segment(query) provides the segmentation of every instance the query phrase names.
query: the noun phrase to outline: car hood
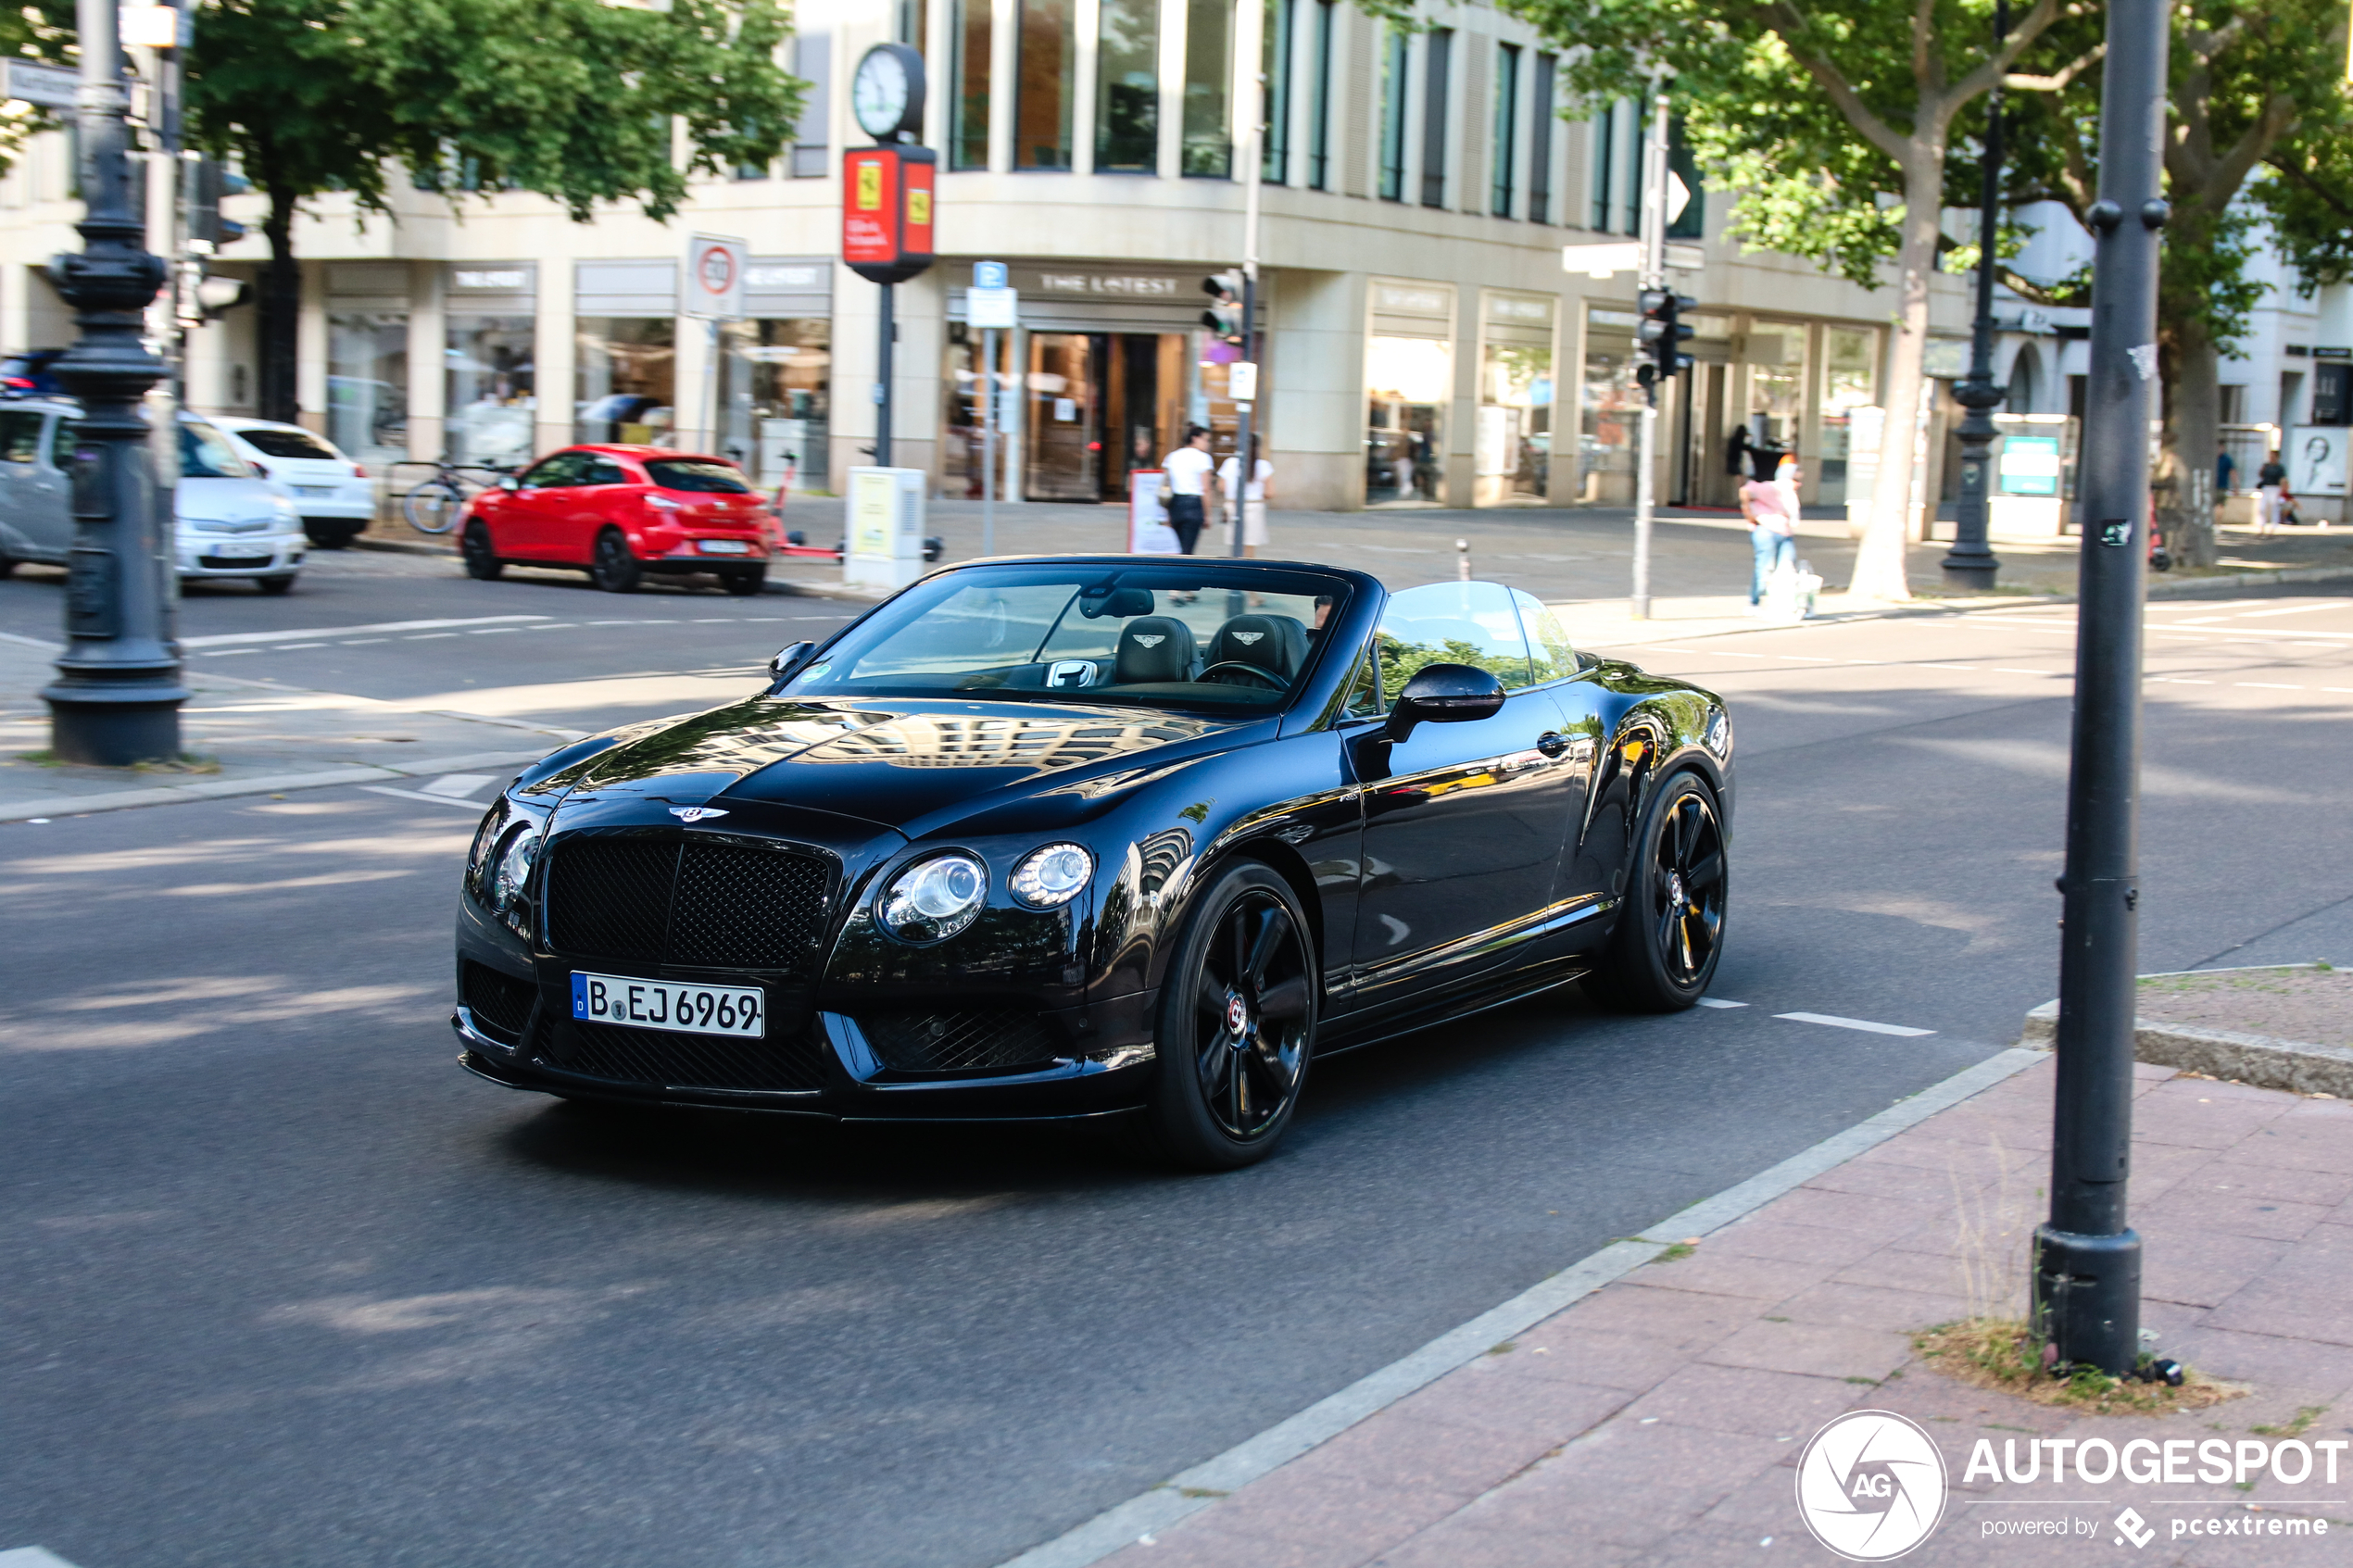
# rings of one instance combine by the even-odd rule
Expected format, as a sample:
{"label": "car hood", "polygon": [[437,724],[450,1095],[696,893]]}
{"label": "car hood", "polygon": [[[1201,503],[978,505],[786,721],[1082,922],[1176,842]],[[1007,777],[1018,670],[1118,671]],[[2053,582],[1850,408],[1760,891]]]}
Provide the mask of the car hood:
{"label": "car hood", "polygon": [[579,768],[572,793],[607,800],[632,796],[687,806],[725,799],[821,811],[921,835],[944,813],[962,818],[1044,786],[1089,797],[1086,786],[1232,744],[1239,731],[1271,721],[1255,714],[1239,721],[1136,709],[1061,704],[864,699],[800,700],[762,696],[637,734]]}
{"label": "car hood", "polygon": [[182,478],[174,490],[175,514],[179,521],[240,521],[258,518],[274,520],[280,515],[277,492],[268,482],[257,479]]}

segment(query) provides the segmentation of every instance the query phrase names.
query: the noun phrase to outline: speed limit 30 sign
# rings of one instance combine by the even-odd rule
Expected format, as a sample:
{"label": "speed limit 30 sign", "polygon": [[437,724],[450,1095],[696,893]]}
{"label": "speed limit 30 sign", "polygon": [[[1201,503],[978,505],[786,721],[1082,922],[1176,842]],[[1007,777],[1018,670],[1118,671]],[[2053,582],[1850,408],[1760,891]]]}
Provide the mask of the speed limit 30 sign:
{"label": "speed limit 30 sign", "polygon": [[690,238],[680,292],[687,317],[736,320],[743,316],[747,257],[747,243],[740,239],[698,234]]}

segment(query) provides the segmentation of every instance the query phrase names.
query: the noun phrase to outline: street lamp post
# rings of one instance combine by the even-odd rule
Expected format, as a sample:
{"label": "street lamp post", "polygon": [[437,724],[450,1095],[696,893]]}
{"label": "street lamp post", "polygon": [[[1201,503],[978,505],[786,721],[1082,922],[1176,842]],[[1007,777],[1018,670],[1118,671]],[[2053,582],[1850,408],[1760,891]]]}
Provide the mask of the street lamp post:
{"label": "street lamp post", "polygon": [[[1953,394],[1968,413],[1957,431],[1961,445],[1961,481],[1954,545],[1941,564],[1947,587],[1990,592],[2000,565],[1989,544],[1990,445],[1997,433],[1991,411],[2004,401],[2004,392],[1994,383],[1992,298],[1996,242],[2002,140],[2002,94],[1998,80],[1989,97],[1982,157],[1981,205],[1981,250],[1976,278],[1976,301],[1970,373]],[[2007,0],[1995,0],[1994,46],[1999,51],[2007,32]]]}
{"label": "street lamp post", "polygon": [[56,258],[50,274],[60,295],[75,307],[80,337],[53,371],[81,406],[70,478],[75,523],[65,606],[66,650],[57,662],[59,679],[41,694],[52,711],[52,752],[62,761],[113,766],[176,759],[180,753],[179,708],[190,695],[179,679],[170,531],[162,509],[143,397],[168,371],[142,342],[143,312],[166,280],[165,262],[144,248],[145,217],[132,205],[115,0],[79,0],[77,19],[81,66],[77,103],[85,213],[77,228],[85,248]]}
{"label": "street lamp post", "polygon": [[2097,200],[2088,214],[2095,243],[2088,385],[2082,457],[2083,527],[2066,845],[2051,1211],[2034,1238],[2033,1306],[2036,1329],[2061,1362],[2122,1374],[2136,1364],[2141,1240],[2126,1223],[2133,1081],[2136,939],[2136,822],[2144,588],[2149,511],[2148,426],[2157,385],[2156,312],[2159,231],[2169,215],[2160,186],[2168,48],[2168,0],[2112,0],[2108,8]]}

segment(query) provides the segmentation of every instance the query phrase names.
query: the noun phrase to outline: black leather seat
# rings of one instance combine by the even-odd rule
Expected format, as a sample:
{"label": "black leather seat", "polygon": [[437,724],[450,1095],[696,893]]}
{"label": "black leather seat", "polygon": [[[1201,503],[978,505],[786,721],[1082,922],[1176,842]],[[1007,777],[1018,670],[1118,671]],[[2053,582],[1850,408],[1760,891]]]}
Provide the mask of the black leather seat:
{"label": "black leather seat", "polygon": [[1205,668],[1227,662],[1239,662],[1263,670],[1288,683],[1303,664],[1308,644],[1306,630],[1298,621],[1284,615],[1245,614],[1229,619],[1214,636],[1204,659]]}
{"label": "black leather seat", "polygon": [[1191,630],[1182,621],[1172,617],[1142,616],[1128,622],[1121,631],[1116,646],[1113,684],[1126,684],[1188,681],[1191,676],[1196,646]]}

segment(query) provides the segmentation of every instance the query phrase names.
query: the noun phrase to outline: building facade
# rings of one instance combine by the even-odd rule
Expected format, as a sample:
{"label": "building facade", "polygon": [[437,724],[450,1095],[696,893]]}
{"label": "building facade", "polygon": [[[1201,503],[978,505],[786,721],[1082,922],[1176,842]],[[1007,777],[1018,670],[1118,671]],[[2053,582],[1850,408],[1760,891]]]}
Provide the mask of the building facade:
{"label": "building facade", "polygon": [[[874,443],[879,292],[838,263],[840,155],[863,141],[849,116],[846,83],[865,48],[896,38],[923,49],[931,82],[924,141],[939,154],[937,266],[897,290],[894,460],[928,470],[940,495],[978,495],[982,388],[996,388],[1004,497],[1111,502],[1197,422],[1229,447],[1236,419],[1223,348],[1201,326],[1202,278],[1241,260],[1245,203],[1239,111],[1260,72],[1268,82],[1261,235],[1262,430],[1282,506],[1341,508],[1629,503],[1641,395],[1633,378],[1634,279],[1567,273],[1561,247],[1635,231],[1642,109],[1629,99],[1587,119],[1563,119],[1555,56],[1518,23],[1476,5],[1435,12],[1428,31],[1403,33],[1336,0],[810,0],[788,63],[812,88],[794,144],[773,166],[697,182],[688,207],[666,225],[619,206],[576,226],[551,201],[510,192],[448,201],[397,182],[391,216],[361,214],[334,195],[312,203],[296,230],[303,268],[300,415],[364,459],[512,461],[575,439],[640,440],[729,453],[774,484],[790,464],[799,489],[824,491]],[[1734,446],[1795,449],[1806,458],[1808,500],[1845,501],[1852,425],[1883,383],[1889,299],[1788,257],[1739,252],[1703,194],[1679,221],[1707,258],[1674,281],[1700,301],[1695,371],[1662,408],[1661,498],[1730,506]],[[39,268],[76,242],[65,138],[47,135],[0,182],[0,348],[67,343],[71,322]],[[679,316],[678,263],[690,232],[741,236],[751,248],[747,319],[717,326]],[[242,307],[192,335],[187,388],[195,408],[251,412],[256,384],[254,310]],[[1009,263],[1023,318],[986,366],[963,299],[976,259]],[[227,204],[256,233],[225,251],[215,270],[253,276],[262,256],[258,197]],[[1963,280],[1937,280],[1936,332],[1965,333]]]}

